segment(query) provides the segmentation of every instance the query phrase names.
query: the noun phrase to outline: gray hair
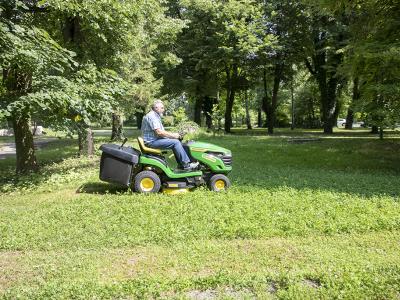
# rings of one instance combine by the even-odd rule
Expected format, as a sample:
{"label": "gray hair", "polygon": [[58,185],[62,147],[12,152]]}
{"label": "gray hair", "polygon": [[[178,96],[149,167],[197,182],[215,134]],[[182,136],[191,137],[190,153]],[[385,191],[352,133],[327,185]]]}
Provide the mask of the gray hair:
{"label": "gray hair", "polygon": [[151,109],[154,109],[159,105],[164,103],[159,99],[156,99],[153,103],[151,107],[153,108]]}

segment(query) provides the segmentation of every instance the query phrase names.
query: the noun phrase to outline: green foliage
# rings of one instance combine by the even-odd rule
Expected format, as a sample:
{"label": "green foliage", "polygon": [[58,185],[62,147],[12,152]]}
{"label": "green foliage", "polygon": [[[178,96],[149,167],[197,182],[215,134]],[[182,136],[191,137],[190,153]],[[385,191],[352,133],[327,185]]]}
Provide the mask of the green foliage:
{"label": "green foliage", "polygon": [[296,126],[303,128],[321,128],[320,100],[320,96],[317,84],[313,80],[303,73],[302,76],[304,76],[300,82],[296,90],[295,97],[294,112],[295,122]]}
{"label": "green foliage", "polygon": [[[194,104],[196,112],[202,109],[206,113],[211,113],[211,108],[222,89],[239,90],[246,88],[246,79],[244,73],[244,68],[248,60],[254,56],[260,46],[270,43],[270,34],[259,39],[262,29],[261,18],[261,6],[255,1],[234,1],[182,1],[178,4],[174,3],[173,8],[181,11],[181,17],[187,20],[187,26],[178,37],[177,50],[177,56],[182,59],[182,63],[177,65],[175,69],[165,75],[164,91],[170,94],[177,94],[185,92]],[[224,95],[229,98],[229,92]],[[203,107],[208,105],[209,109]],[[228,78],[231,75],[234,79]],[[236,74],[239,67],[240,71]],[[204,103],[208,101],[212,103]]]}
{"label": "green foliage", "polygon": [[13,23],[6,19],[0,18],[0,44],[2,47],[0,54],[0,61],[3,69],[12,68],[17,65],[19,70],[36,74],[58,71],[63,72],[66,68],[70,68],[72,63],[76,67],[76,63],[73,59],[74,53],[63,48],[43,29],[29,24],[21,24]]}
{"label": "green foliage", "polygon": [[399,3],[395,1],[382,4],[376,1],[365,1],[358,3],[352,3],[345,1],[328,2],[324,1],[319,4],[334,14],[346,16],[350,30],[350,44],[342,50],[346,54],[347,61],[343,69],[354,78],[359,78],[360,83],[360,98],[355,105],[356,109],[366,114],[368,122],[372,125],[383,127],[393,127],[400,119],[399,83],[400,77],[399,45],[396,33],[400,29],[399,18]]}
{"label": "green foliage", "polygon": [[281,128],[285,127],[289,127],[290,125],[290,121],[289,117],[287,113],[281,110],[278,110],[276,114],[276,121],[275,126],[277,127],[281,127]]}
{"label": "green foliage", "polygon": [[223,128],[221,126],[222,119],[224,118],[224,111],[222,110],[220,105],[216,104],[213,105],[212,116],[214,131],[215,129],[219,129]]}
{"label": "green foliage", "polygon": [[163,123],[165,127],[172,127],[174,124],[174,116],[164,116],[163,119]]}
{"label": "green foliage", "polygon": [[[132,1],[70,1],[50,0],[25,2],[16,0],[0,3],[0,68],[3,74],[0,91],[0,119],[7,118],[11,120],[21,116],[26,120],[33,117],[46,125],[72,133],[77,131],[83,133],[85,129],[94,123],[100,125],[107,121],[113,112],[128,115],[138,110],[143,110],[158,91],[161,83],[155,76],[156,56],[164,56],[170,65],[175,62],[173,54],[165,47],[170,44],[183,26],[183,22],[165,16],[163,4],[156,0],[136,2]],[[176,57],[175,64],[179,61]]]}
{"label": "green foliage", "polygon": [[188,117],[187,116],[184,108],[183,107],[179,107],[178,109],[173,112],[174,120],[176,124],[183,122],[188,121]]}
{"label": "green foliage", "polygon": [[[19,97],[31,91],[30,85],[40,81],[41,78],[50,74],[59,80],[63,80],[62,74],[67,70],[77,65],[73,60],[73,53],[63,48],[54,40],[49,35],[46,31],[31,24],[14,23],[4,17],[5,12],[3,10],[0,20],[0,45],[2,49],[0,53],[0,65],[3,71],[2,87],[0,97],[0,116],[4,116],[9,117],[13,114],[18,114],[24,111],[29,110],[31,105],[29,101],[25,101]],[[26,87],[19,87],[19,91],[9,87],[18,86],[17,82]],[[38,104],[43,106],[47,105],[45,100],[41,100]],[[41,84],[47,84],[44,80]]]}
{"label": "green foliage", "polygon": [[174,129],[174,131],[178,132],[181,136],[183,136],[187,139],[191,139],[195,137],[199,134],[199,126],[196,122],[182,120],[180,123],[178,123]]}

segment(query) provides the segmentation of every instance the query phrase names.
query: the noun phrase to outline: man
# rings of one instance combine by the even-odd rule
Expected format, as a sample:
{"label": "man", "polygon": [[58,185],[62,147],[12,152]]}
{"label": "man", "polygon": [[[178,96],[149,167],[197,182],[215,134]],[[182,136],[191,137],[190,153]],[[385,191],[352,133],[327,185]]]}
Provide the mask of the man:
{"label": "man", "polygon": [[191,163],[189,158],[180,141],[180,135],[176,133],[169,132],[165,130],[161,120],[164,112],[164,106],[162,100],[155,100],[152,106],[152,109],[143,119],[141,128],[143,136],[143,139],[147,147],[158,149],[172,149],[173,152],[180,168],[188,171],[193,169],[198,166],[198,162],[194,163],[195,162]]}

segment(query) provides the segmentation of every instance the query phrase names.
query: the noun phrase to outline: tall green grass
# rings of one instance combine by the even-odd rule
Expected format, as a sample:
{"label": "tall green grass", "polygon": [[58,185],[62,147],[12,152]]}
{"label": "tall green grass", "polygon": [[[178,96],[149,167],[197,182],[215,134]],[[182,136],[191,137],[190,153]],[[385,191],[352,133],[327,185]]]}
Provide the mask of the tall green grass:
{"label": "tall green grass", "polygon": [[[396,298],[400,289],[400,259],[398,255],[400,242],[400,140],[397,134],[382,142],[365,132],[357,132],[353,135],[340,132],[328,138],[314,134],[319,140],[293,144],[293,139],[308,138],[311,133],[280,131],[278,137],[248,136],[248,132],[240,131],[233,135],[224,136],[202,135],[200,139],[232,149],[234,161],[231,179],[233,186],[227,193],[213,193],[204,188],[182,195],[140,195],[120,187],[100,182],[98,178],[98,159],[76,158],[75,140],[58,140],[37,152],[43,167],[40,173],[22,177],[14,177],[12,157],[1,161],[0,228],[0,293],[6,298],[179,298],[357,298]],[[107,137],[98,137],[97,146],[107,141]]]}

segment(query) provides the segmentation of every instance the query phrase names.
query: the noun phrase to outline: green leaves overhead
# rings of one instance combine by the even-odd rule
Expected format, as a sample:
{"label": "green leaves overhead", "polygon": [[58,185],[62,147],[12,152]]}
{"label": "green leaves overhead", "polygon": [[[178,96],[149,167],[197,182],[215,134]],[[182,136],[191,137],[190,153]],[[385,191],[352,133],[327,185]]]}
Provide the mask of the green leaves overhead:
{"label": "green leaves overhead", "polygon": [[349,46],[345,48],[346,63],[343,69],[348,75],[354,78],[359,78],[360,84],[360,98],[355,105],[358,110],[367,114],[368,124],[383,127],[391,127],[400,121],[400,102],[399,98],[400,92],[399,84],[400,80],[400,45],[398,34],[400,27],[400,4],[395,1],[382,2],[373,0],[359,2],[337,1],[333,3],[323,2],[318,4],[336,15],[342,15],[346,17],[350,32]]}
{"label": "green leaves overhead", "polygon": [[[57,113],[65,111],[66,102],[75,107],[77,102],[82,101],[83,106],[87,106],[86,97],[95,99],[99,105],[89,105],[92,117],[99,115],[104,116],[109,109],[102,111],[104,102],[106,106],[118,106],[120,110],[132,111],[136,105],[145,106],[159,89],[161,82],[154,77],[154,67],[155,55],[164,56],[165,64],[174,65],[180,62],[178,57],[164,49],[181,29],[184,23],[164,15],[165,9],[159,1],[105,1],[42,0],[24,3],[19,1],[11,2],[1,7],[0,32],[0,64],[3,69],[13,68],[20,74],[24,74],[30,78],[29,89],[12,100],[10,89],[4,91],[1,106],[5,114],[24,105],[28,111],[32,108],[31,114],[35,114],[39,108],[45,110],[58,109]],[[93,78],[88,78],[88,74],[98,74]],[[111,91],[101,87],[109,85]],[[98,111],[94,113],[96,106]]]}
{"label": "green leaves overhead", "polygon": [[53,39],[49,35],[45,30],[33,26],[29,26],[22,24],[16,24],[0,19],[0,43],[2,50],[0,53],[0,62],[3,68],[8,68],[18,64],[18,68],[21,70],[35,73],[46,72],[53,70],[62,72],[66,68],[71,68],[78,65],[73,59],[74,53],[63,48]]}

